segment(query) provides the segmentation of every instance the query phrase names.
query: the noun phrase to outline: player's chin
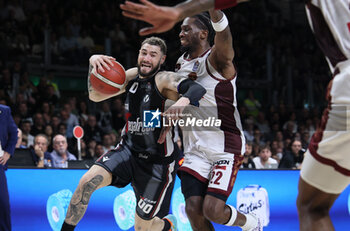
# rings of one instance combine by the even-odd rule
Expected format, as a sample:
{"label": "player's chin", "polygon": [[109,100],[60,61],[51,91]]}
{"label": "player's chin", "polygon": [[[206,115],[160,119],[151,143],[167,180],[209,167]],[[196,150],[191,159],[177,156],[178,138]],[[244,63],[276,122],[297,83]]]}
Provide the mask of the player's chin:
{"label": "player's chin", "polygon": [[189,51],[189,48],[191,48],[187,45],[182,45],[181,43],[180,51],[183,53]]}
{"label": "player's chin", "polygon": [[153,69],[150,67],[141,67],[140,70],[141,74],[146,74],[152,72]]}
{"label": "player's chin", "polygon": [[149,77],[149,76],[153,75],[154,71],[153,69],[148,69],[147,67],[147,70],[143,70],[141,67],[141,72],[140,70],[141,75],[145,77]]}

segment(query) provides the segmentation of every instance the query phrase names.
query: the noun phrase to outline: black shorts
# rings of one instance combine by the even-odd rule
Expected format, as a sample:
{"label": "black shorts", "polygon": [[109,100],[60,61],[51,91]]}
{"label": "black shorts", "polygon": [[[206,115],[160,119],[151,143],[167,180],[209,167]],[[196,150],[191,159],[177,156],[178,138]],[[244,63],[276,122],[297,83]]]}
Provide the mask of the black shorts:
{"label": "black shorts", "polygon": [[201,181],[192,175],[184,171],[179,170],[178,175],[181,180],[181,189],[185,199],[186,201],[189,197],[196,196],[205,197],[205,195],[210,195],[219,199],[226,202],[228,198],[228,196],[212,192],[208,192],[207,190],[208,188],[208,184]]}
{"label": "black shorts", "polygon": [[146,220],[151,219],[156,216],[161,218],[167,215],[169,211],[171,196],[176,178],[176,171],[178,167],[176,159],[169,164],[155,164],[140,158],[134,156],[127,146],[123,145],[119,145],[119,147],[106,153],[94,163],[100,166],[112,173],[112,181],[111,185],[120,188],[124,187],[131,183],[134,190],[137,202],[136,211],[140,217]]}

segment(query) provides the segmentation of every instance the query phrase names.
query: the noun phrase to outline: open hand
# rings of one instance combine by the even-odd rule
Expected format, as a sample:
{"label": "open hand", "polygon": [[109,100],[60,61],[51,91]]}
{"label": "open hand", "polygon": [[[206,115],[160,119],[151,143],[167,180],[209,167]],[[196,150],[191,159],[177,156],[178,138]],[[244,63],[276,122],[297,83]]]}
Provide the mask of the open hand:
{"label": "open hand", "polygon": [[174,27],[174,26],[180,19],[180,12],[175,8],[155,5],[147,0],[139,0],[142,4],[130,2],[131,1],[125,1],[125,3],[120,5],[120,7],[123,11],[122,14],[127,17],[139,20],[144,21],[152,25],[152,27],[148,27],[142,28],[138,33],[143,36],[148,35],[154,33],[162,33],[167,31]]}

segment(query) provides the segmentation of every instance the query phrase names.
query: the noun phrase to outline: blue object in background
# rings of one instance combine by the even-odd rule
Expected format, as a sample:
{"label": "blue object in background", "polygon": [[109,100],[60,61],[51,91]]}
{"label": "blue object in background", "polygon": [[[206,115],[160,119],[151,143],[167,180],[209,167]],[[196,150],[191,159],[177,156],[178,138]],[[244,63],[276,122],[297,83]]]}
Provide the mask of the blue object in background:
{"label": "blue object in background", "polygon": [[349,193],[348,206],[349,214],[350,216],[350,195]]}
{"label": "blue object in background", "polygon": [[[45,231],[52,230],[47,219],[46,208],[46,204],[48,199],[51,195],[67,188],[73,192],[77,186],[80,179],[87,170],[59,169],[8,169],[7,175],[11,206],[12,224],[13,231]],[[243,188],[249,184],[258,184],[265,188],[268,192],[270,205],[270,222],[268,226],[264,228],[264,231],[292,231],[299,230],[299,226],[296,206],[297,188],[299,176],[299,170],[240,170],[232,193],[227,202],[232,205],[236,205],[236,195],[239,189]],[[122,189],[111,187],[107,187],[97,190],[92,196],[85,215],[75,230],[80,231],[102,230],[107,231],[112,231],[121,230],[116,223],[113,212],[115,198],[119,195],[133,188],[129,185]],[[350,220],[348,204],[350,188],[349,186],[339,197],[336,201],[331,211],[331,217],[337,231],[348,231],[350,226]],[[223,231],[242,230],[239,228],[227,227],[222,225],[214,224],[216,230]],[[174,193],[180,186],[180,180],[177,178],[174,188]],[[129,230],[133,230],[132,226]]]}
{"label": "blue object in background", "polygon": [[185,231],[192,231],[192,229],[185,210],[185,200],[184,196],[181,191],[181,187],[179,187],[173,192],[171,206],[172,213],[174,214],[177,220],[177,224],[178,230]]}
{"label": "blue object in background", "polygon": [[113,211],[115,220],[119,227],[123,230],[127,230],[133,227],[135,222],[136,199],[136,198],[133,190],[129,190],[117,196],[114,201]]}
{"label": "blue object in background", "polygon": [[47,218],[52,229],[52,230],[56,231],[60,231],[66,215],[70,201],[71,198],[73,193],[68,189],[64,189],[48,197],[46,209],[47,214]]}

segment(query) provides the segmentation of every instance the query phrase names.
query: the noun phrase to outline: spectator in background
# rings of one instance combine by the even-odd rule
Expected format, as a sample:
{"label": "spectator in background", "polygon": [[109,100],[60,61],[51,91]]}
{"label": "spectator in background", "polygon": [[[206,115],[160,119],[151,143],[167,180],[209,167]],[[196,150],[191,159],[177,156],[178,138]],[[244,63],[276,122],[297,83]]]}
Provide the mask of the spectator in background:
{"label": "spectator in background", "polygon": [[265,145],[266,142],[265,141],[263,135],[257,126],[256,128],[255,126],[253,136],[254,136],[253,141],[253,143],[258,145],[261,146]]}
{"label": "spectator in background", "polygon": [[75,156],[71,153],[68,150],[68,145],[67,140],[65,136],[58,134],[60,135],[56,135],[53,139],[53,149],[54,149],[50,154],[52,161],[52,167],[57,168],[66,168],[68,167],[68,163],[67,161],[73,160],[77,160]]}
{"label": "spectator in background", "polygon": [[20,61],[16,60],[12,68],[11,73],[12,85],[12,89],[14,96],[17,96],[19,93],[20,83],[22,68]]}
{"label": "spectator in background", "polygon": [[283,157],[283,149],[282,147],[278,147],[276,151],[276,153],[273,157],[272,155],[272,158],[276,159],[279,164],[280,162]]}
{"label": "spectator in background", "polygon": [[51,125],[49,124],[48,123],[45,127],[45,135],[47,136],[48,142],[48,150],[52,150],[52,147],[51,142],[50,142],[55,134],[53,133],[53,129]]}
{"label": "spectator in background", "polygon": [[120,27],[120,23],[116,23],[114,28],[109,32],[109,36],[112,40],[114,42],[118,44],[125,44],[127,42],[127,38],[125,33]]}
{"label": "spectator in background", "polygon": [[94,140],[99,143],[102,141],[102,131],[97,125],[96,117],[93,115],[89,115],[88,118],[87,123],[84,127],[84,138],[88,143],[90,140]]}
{"label": "spectator in background", "polygon": [[47,102],[54,108],[55,105],[57,105],[59,99],[55,93],[55,89],[53,85],[47,84],[43,95],[39,100],[40,104],[41,103],[45,101]]}
{"label": "spectator in background", "polygon": [[85,101],[80,101],[79,103],[78,112],[78,116],[79,122],[81,126],[85,126],[87,122],[88,118],[88,113],[89,115],[87,105]]}
{"label": "spectator in background", "polygon": [[36,100],[34,97],[37,92],[37,90],[33,83],[29,80],[29,76],[27,71],[26,71],[22,73],[19,89],[22,94],[24,95],[24,99],[31,107],[36,104]]}
{"label": "spectator in background", "polygon": [[293,124],[293,128],[289,128],[289,130],[290,130],[294,133],[296,133],[298,129],[296,117],[296,113],[295,112],[291,112],[290,117],[289,115],[289,120],[285,122],[283,126],[283,130],[286,130],[288,126],[292,126]]}
{"label": "spectator in background", "polygon": [[254,122],[252,118],[249,118],[245,120],[244,133],[244,135],[247,141],[253,142],[254,138]]}
{"label": "spectator in background", "polygon": [[273,112],[271,117],[270,118],[269,124],[272,125],[276,124],[279,131],[281,127],[281,122],[279,113],[277,112]]}
{"label": "spectator in background", "polygon": [[8,160],[14,152],[17,139],[17,127],[12,118],[11,114],[11,110],[8,106],[0,105],[0,122],[1,126],[0,133],[0,227],[2,231],[11,231],[11,224],[9,196],[8,192],[7,181],[6,177],[5,170],[7,170],[7,162]]}
{"label": "spectator in background", "polygon": [[[90,153],[85,141],[82,139],[80,139],[81,154],[81,158],[84,160],[88,159],[92,159],[92,156],[91,158]],[[77,157],[80,157],[78,156],[79,154],[77,146],[77,143],[78,139],[74,139],[74,143],[73,141],[72,146],[69,150],[74,153],[76,153]]]}
{"label": "spectator in background", "polygon": [[246,142],[245,146],[245,150],[243,162],[241,168],[254,168],[255,170],[255,163],[254,163],[252,158],[253,146],[251,142]]}
{"label": "spectator in background", "polygon": [[270,131],[271,131],[270,126],[268,122],[265,118],[265,113],[261,111],[259,111],[258,116],[257,116],[255,124],[259,129],[264,136],[265,136],[269,135]]}
{"label": "spectator in background", "polygon": [[70,65],[77,64],[80,58],[79,51],[79,44],[76,37],[73,36],[72,30],[68,27],[66,27],[65,30],[64,35],[60,36],[59,41],[59,52],[66,58],[66,62],[65,63]]}
{"label": "spectator in background", "polygon": [[103,145],[99,143],[97,143],[95,149],[95,153],[94,160],[96,160],[102,156],[105,152],[104,151]]}
{"label": "spectator in background", "polygon": [[71,139],[73,136],[73,128],[78,125],[79,125],[78,117],[74,114],[72,112],[72,108],[70,104],[71,103],[66,103],[63,105],[63,109],[61,110],[61,114],[62,122],[66,124],[67,126],[67,133],[66,135],[67,139]]}
{"label": "spectator in background", "polygon": [[45,124],[49,124],[51,122],[52,112],[51,108],[48,102],[43,102],[41,106],[41,110],[40,110],[42,114],[44,121]]}
{"label": "spectator in background", "polygon": [[19,127],[21,120],[21,118],[19,114],[13,114],[13,119],[17,127]]}
{"label": "spectator in background", "polygon": [[17,21],[19,22],[23,22],[26,21],[26,16],[22,7],[18,0],[11,0],[7,8],[7,10],[13,14],[13,18]]}
{"label": "spectator in background", "polygon": [[56,134],[58,134],[59,126],[61,122],[61,119],[59,115],[55,114],[51,117],[51,123],[50,123],[52,127],[53,131],[54,136]]}
{"label": "spectator in background", "polygon": [[244,101],[244,105],[247,109],[247,113],[248,115],[252,115],[255,119],[256,118],[259,112],[259,110],[261,107],[261,103],[257,100],[255,99],[254,94],[252,90],[250,90],[249,89],[248,94],[247,98]]}
{"label": "spectator in background", "polygon": [[102,110],[100,110],[96,117],[98,126],[101,128],[104,133],[108,133],[112,131],[112,115],[108,101],[104,101],[103,103],[102,101]]}
{"label": "spectator in background", "polygon": [[58,134],[60,134],[64,136],[66,136],[67,132],[67,125],[64,123],[60,123],[58,127]]}
{"label": "spectator in background", "polygon": [[302,149],[302,144],[300,140],[293,140],[290,147],[290,150],[288,150],[284,153],[279,165],[279,168],[296,169],[300,169],[304,156],[305,149]]}
{"label": "spectator in background", "polygon": [[[55,94],[58,100],[60,97],[60,91],[58,85],[54,80],[55,79],[54,72],[55,71],[49,70],[46,75],[46,78],[47,84],[52,86],[53,88],[54,96]],[[54,106],[56,105],[51,105]]]}
{"label": "spectator in background", "polygon": [[94,159],[95,157],[95,152],[96,144],[97,144],[95,140],[90,140],[87,144],[87,151],[88,155],[87,155],[86,159]]}
{"label": "spectator in background", "polygon": [[89,34],[87,29],[83,29],[81,32],[81,36],[78,37],[77,40],[80,48],[81,46],[82,59],[87,61],[91,54],[92,54],[95,47],[95,44],[93,39]]}
{"label": "spectator in background", "polygon": [[20,102],[22,103],[19,103],[18,107],[17,111],[18,110],[16,114],[18,113],[20,116],[22,121],[25,120],[30,122],[30,124],[33,124],[33,120],[30,112],[26,103],[24,102]]}
{"label": "spectator in background", "polygon": [[310,140],[310,134],[308,130],[305,130],[301,135],[302,148],[306,150],[308,147]]}
{"label": "spectator in background", "polygon": [[[47,93],[48,84],[47,81],[47,77],[45,76],[41,76],[39,80],[39,82],[37,86],[36,86],[38,94],[39,101],[41,102],[47,100],[48,100],[47,97],[49,95],[45,94]],[[51,101],[48,102],[52,103]]]}
{"label": "spectator in background", "polygon": [[114,131],[110,133],[109,133],[111,137],[112,141],[112,144],[118,144],[121,140],[121,131],[119,132]]}
{"label": "spectator in background", "polygon": [[278,142],[283,142],[283,133],[281,131],[277,131],[276,134],[274,141],[275,140]]}
{"label": "spectator in background", "polygon": [[31,133],[31,122],[27,120],[22,120],[20,123],[20,127],[22,131],[22,136],[23,138],[24,136],[27,141],[27,145],[28,147],[34,144],[34,137]]}
{"label": "spectator in background", "polygon": [[34,122],[31,130],[31,134],[35,136],[39,134],[41,134],[45,133],[45,124],[43,116],[41,113],[35,113],[33,118],[33,122]]}
{"label": "spectator in background", "polygon": [[255,164],[256,169],[274,169],[278,167],[278,163],[275,159],[271,158],[272,153],[271,152],[270,147],[267,145],[261,147],[259,152],[258,156],[253,159],[253,161]]}
{"label": "spectator in background", "polygon": [[16,149],[23,149],[28,147],[25,145],[23,145],[22,140],[23,142],[23,138],[21,129],[18,128],[17,130],[18,132],[17,142],[15,146]]}
{"label": "spectator in background", "polygon": [[36,166],[40,168],[47,167],[52,167],[52,159],[50,154],[48,151],[49,140],[48,139],[46,135],[42,134],[39,134],[35,136],[34,143],[34,147],[33,145],[30,149],[32,156],[33,159],[36,164]]}
{"label": "spectator in background", "polygon": [[114,149],[113,140],[113,139],[110,133],[106,133],[108,134],[104,134],[103,137],[103,141],[102,141],[104,152],[107,152],[113,149]]}
{"label": "spectator in background", "polygon": [[[76,97],[72,96],[74,97],[69,97],[68,100],[67,104],[68,103],[70,105],[70,109],[66,109],[69,110],[70,110],[71,113],[76,116],[78,115],[77,102],[77,101]],[[64,107],[65,109],[65,104]]]}
{"label": "spectator in background", "polygon": [[2,71],[2,77],[0,80],[0,89],[3,89],[4,93],[4,96],[8,102],[10,102],[11,105],[15,103],[14,100],[16,97],[15,92],[13,86],[13,82],[11,78],[11,72],[9,68],[7,67],[5,67]]}
{"label": "spectator in background", "polygon": [[116,97],[112,102],[112,112],[113,128],[117,131],[123,128],[125,124],[125,116],[124,118],[125,113],[125,109],[124,104],[121,98],[120,97]]}
{"label": "spectator in background", "polygon": [[286,139],[294,139],[295,135],[294,129],[295,127],[295,122],[291,121],[288,121],[286,124],[285,130],[284,128],[283,131],[283,138]]}

